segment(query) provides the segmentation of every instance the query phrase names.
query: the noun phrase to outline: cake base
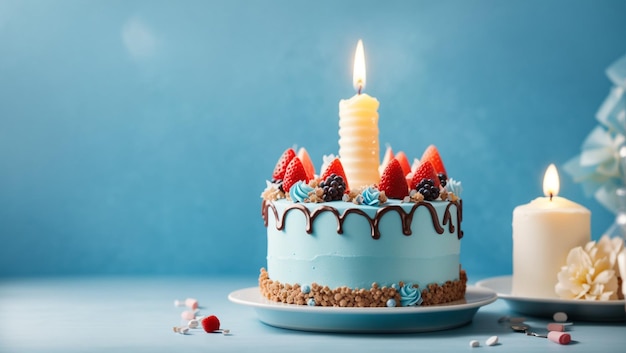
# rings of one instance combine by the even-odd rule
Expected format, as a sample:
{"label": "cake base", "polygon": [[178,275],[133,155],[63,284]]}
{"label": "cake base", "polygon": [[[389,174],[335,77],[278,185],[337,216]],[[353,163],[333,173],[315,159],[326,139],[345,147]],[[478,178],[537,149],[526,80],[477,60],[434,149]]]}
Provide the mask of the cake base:
{"label": "cake base", "polygon": [[[312,298],[316,306],[353,307],[387,307],[388,299],[394,299],[397,306],[401,306],[401,297],[395,287],[379,287],[377,283],[373,283],[370,289],[353,289],[346,287],[341,287],[332,289],[327,286],[322,286],[313,282],[308,293],[303,293],[300,284],[284,284],[270,279],[266,270],[262,267],[259,278],[259,287],[262,295],[272,301],[300,305],[307,305]],[[459,270],[459,280],[448,281],[441,285],[434,283],[421,290],[422,306],[442,304],[462,299],[465,295],[467,280],[467,276],[465,270]],[[400,283],[401,288],[404,283]]]}

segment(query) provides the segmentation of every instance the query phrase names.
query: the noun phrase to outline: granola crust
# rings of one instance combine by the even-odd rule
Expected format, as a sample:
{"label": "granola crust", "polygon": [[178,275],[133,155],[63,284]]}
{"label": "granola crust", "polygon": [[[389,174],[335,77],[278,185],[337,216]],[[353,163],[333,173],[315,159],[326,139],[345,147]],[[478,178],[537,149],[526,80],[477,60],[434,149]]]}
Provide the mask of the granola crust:
{"label": "granola crust", "polygon": [[[353,307],[387,307],[387,302],[390,298],[395,300],[396,306],[400,306],[400,295],[394,287],[379,287],[378,283],[373,283],[371,288],[352,289],[344,286],[333,289],[312,282],[309,292],[304,294],[300,284],[284,284],[270,279],[266,270],[263,267],[260,271],[259,282],[260,291],[264,297],[272,301],[306,306],[312,297],[316,306]],[[430,284],[421,290],[422,306],[442,304],[463,299],[465,295],[467,279],[466,271],[460,269],[459,280],[448,281],[441,285],[437,284]],[[400,286],[405,285],[400,282]]]}

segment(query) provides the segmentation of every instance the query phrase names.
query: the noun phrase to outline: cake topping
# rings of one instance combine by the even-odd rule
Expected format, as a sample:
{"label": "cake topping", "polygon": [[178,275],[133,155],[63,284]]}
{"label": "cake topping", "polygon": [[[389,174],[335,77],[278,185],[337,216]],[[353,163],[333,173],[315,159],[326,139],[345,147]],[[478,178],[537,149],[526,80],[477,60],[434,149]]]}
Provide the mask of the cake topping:
{"label": "cake topping", "polygon": [[447,173],[439,153],[438,149],[433,145],[429,145],[424,152],[421,159],[420,158],[421,163],[428,161],[432,164],[437,174],[438,173],[444,173],[447,177]]}
{"label": "cake topping", "polygon": [[456,180],[450,177],[447,181],[445,188],[449,194],[448,193],[448,198],[452,201],[458,200],[460,198],[462,191],[462,187],[461,182]]}
{"label": "cake topping", "polygon": [[[341,177],[345,185],[344,193],[349,191],[349,186],[344,169],[340,160],[340,159],[335,157],[326,167],[320,179],[323,181],[327,180],[327,178],[333,174]],[[339,200],[342,198],[340,196]]]}
{"label": "cake topping", "polygon": [[370,206],[378,206],[380,203],[380,191],[374,188],[370,187],[364,189],[360,195],[360,203],[363,204]]}
{"label": "cake topping", "polygon": [[288,166],[284,175],[283,183],[282,187],[285,192],[289,192],[290,189],[296,182],[301,181],[308,182],[309,180],[306,172],[302,163],[298,157],[294,157],[290,162]]}
{"label": "cake topping", "polygon": [[274,169],[272,177],[274,181],[282,180],[283,179],[288,166],[291,161],[296,155],[295,151],[291,148],[287,148],[289,149],[285,150],[279,159]]}
{"label": "cake topping", "polygon": [[313,188],[304,182],[300,180],[295,183],[294,185],[290,187],[289,192],[290,199],[294,202],[304,202],[308,201],[309,197],[309,193],[313,192],[315,188]]}
{"label": "cake topping", "polygon": [[440,194],[439,187],[435,186],[435,182],[431,179],[422,179],[416,187],[418,193],[423,195],[424,200],[428,201],[432,201],[438,198]]}
{"label": "cake topping", "polygon": [[397,159],[399,163],[400,161],[400,165],[402,168],[403,173],[406,177],[411,171],[411,166],[408,159],[406,155],[402,150],[395,155],[395,159]]}
{"label": "cake topping", "polygon": [[307,151],[304,147],[300,147],[298,151],[297,156],[300,160],[301,161],[306,172],[309,180],[314,179],[315,175],[315,169],[311,159]]}
{"label": "cake topping", "polygon": [[422,180],[427,179],[432,180],[434,184],[438,189],[440,185],[440,181],[437,175],[436,171],[434,167],[430,161],[424,161],[424,159],[414,174],[409,185],[411,189],[418,190],[418,185]]}
{"label": "cake topping", "polygon": [[336,201],[342,200],[343,196],[346,191],[346,184],[341,176],[337,175],[333,173],[327,177],[319,184],[319,188],[323,189],[323,195],[322,197],[325,202]]}
{"label": "cake topping", "polygon": [[408,190],[405,177],[400,162],[394,158],[389,163],[383,172],[379,186],[379,190],[383,191],[387,197],[395,199],[404,199],[404,197],[408,195]]}
{"label": "cake topping", "polygon": [[447,175],[443,173],[438,173],[437,175],[439,180],[442,187],[445,187],[447,183]]}
{"label": "cake topping", "polygon": [[[461,189],[460,183],[447,176],[443,163],[435,146],[430,145],[424,153],[422,164],[415,158],[413,166],[409,166],[406,154],[401,151],[394,156],[389,145],[380,169],[384,166],[379,183],[357,187],[351,190],[341,159],[331,154],[323,156],[322,174],[320,178],[315,175],[315,168],[307,152],[303,147],[299,149],[297,156],[292,148],[285,150],[279,159],[274,170],[271,181],[267,181],[267,186],[261,195],[264,200],[271,201],[286,199],[302,203],[306,202],[319,203],[339,201],[352,202],[356,204],[383,207],[388,198],[401,200],[408,203],[414,203],[439,200],[444,201],[459,201]],[[303,182],[298,191],[290,192],[291,188],[299,181]],[[335,175],[334,180],[329,180],[330,175]]]}

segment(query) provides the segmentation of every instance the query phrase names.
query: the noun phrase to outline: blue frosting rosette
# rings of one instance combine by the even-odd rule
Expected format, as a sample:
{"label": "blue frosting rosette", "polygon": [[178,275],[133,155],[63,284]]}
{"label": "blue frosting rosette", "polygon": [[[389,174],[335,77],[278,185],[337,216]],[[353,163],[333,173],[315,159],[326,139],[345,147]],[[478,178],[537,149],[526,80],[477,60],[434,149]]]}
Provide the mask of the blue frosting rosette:
{"label": "blue frosting rosette", "polygon": [[364,204],[370,206],[378,206],[380,202],[379,199],[380,191],[371,187],[368,187],[363,190],[361,194],[362,198],[361,200],[362,204]]}
{"label": "blue frosting rosette", "polygon": [[293,202],[303,202],[309,198],[309,193],[315,189],[302,181],[298,181],[291,187],[289,191],[289,195]]}
{"label": "blue frosting rosette", "polygon": [[402,307],[411,306],[419,306],[422,302],[421,293],[418,289],[414,287],[412,283],[407,283],[400,288],[398,292],[401,298],[400,302]]}

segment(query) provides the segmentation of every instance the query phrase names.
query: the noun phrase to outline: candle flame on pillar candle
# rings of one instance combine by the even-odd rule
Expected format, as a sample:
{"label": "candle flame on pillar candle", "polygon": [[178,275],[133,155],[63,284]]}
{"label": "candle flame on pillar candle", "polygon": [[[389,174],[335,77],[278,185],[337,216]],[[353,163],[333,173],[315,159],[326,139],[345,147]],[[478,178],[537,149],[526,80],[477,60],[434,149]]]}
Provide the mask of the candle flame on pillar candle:
{"label": "candle flame on pillar candle", "polygon": [[353,85],[358,94],[361,94],[362,90],[364,90],[366,81],[366,72],[363,43],[360,39],[357,44],[354,61],[353,72]]}
{"label": "candle flame on pillar candle", "polygon": [[558,195],[560,185],[558,173],[555,164],[550,164],[546,171],[544,175],[543,186],[544,195],[552,200],[553,197]]}

